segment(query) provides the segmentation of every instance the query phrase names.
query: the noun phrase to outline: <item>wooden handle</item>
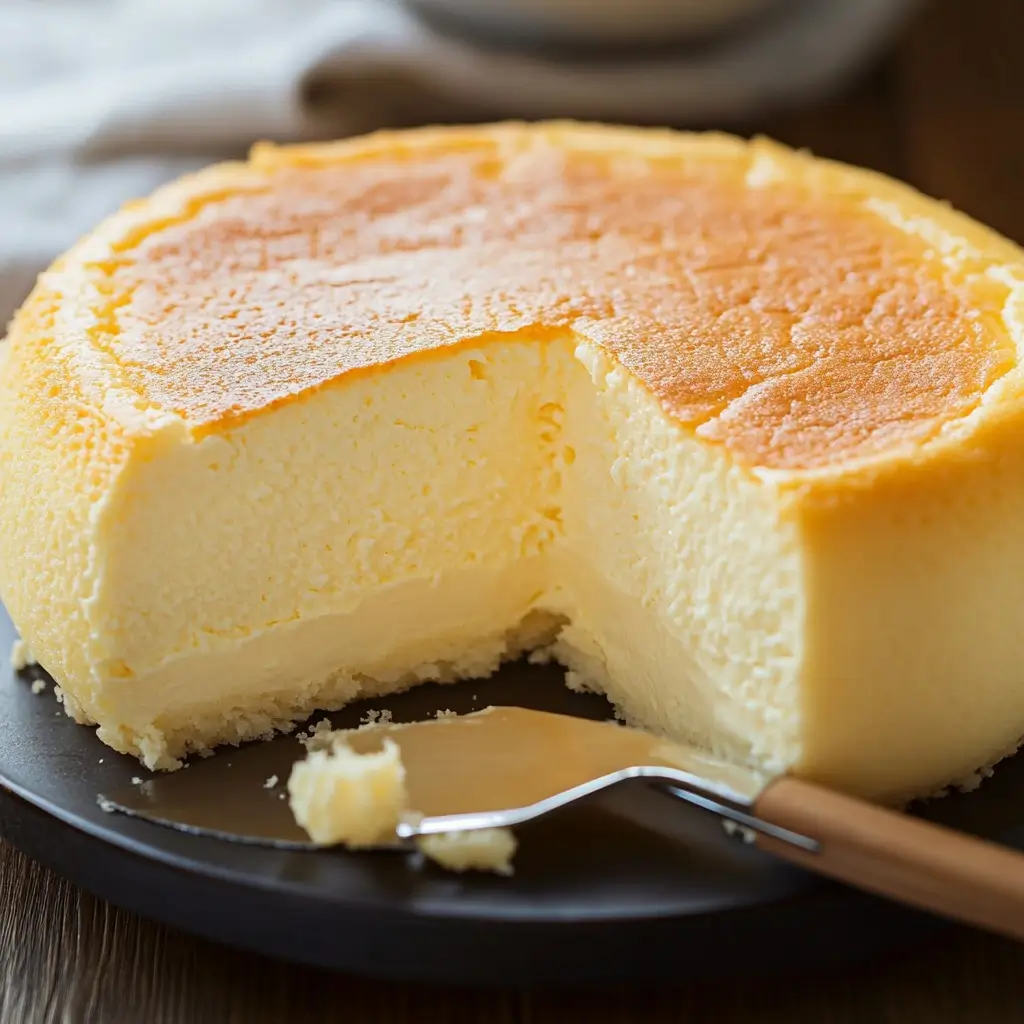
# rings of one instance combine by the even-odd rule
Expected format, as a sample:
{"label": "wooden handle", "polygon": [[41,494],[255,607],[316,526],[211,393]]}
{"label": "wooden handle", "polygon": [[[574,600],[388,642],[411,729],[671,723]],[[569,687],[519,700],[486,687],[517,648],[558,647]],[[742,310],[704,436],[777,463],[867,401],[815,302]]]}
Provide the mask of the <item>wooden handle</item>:
{"label": "wooden handle", "polygon": [[762,819],[819,841],[819,853],[803,851],[784,841],[757,834],[758,847],[808,869],[885,896],[1024,941],[1024,854],[793,778],[783,778],[771,783],[755,803],[755,813]]}

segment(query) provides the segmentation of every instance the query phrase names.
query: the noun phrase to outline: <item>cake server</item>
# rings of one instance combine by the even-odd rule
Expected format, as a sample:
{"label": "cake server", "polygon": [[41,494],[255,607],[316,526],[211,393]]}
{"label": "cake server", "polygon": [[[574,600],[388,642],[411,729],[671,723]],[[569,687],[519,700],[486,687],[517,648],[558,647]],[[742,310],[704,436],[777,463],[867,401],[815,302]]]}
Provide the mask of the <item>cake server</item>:
{"label": "cake server", "polygon": [[[519,825],[627,780],[643,779],[674,797],[719,816],[728,834],[801,867],[886,897],[1024,940],[1024,854],[791,776],[775,777],[717,759],[692,748],[623,725],[513,707],[494,707],[468,715],[408,724],[379,724],[346,733],[346,742],[359,753],[376,750],[388,737],[400,746],[411,812],[396,827],[399,849],[426,835]],[[264,772],[273,743],[223,755],[105,797],[111,808],[179,828],[252,842],[302,846],[301,831],[290,818],[282,792],[267,791],[266,807],[277,807],[278,825],[263,818],[255,828],[251,801],[257,799],[251,771],[236,771],[251,750]],[[215,773],[234,788],[231,799],[209,781]],[[292,740],[288,756],[293,762],[302,752]]]}

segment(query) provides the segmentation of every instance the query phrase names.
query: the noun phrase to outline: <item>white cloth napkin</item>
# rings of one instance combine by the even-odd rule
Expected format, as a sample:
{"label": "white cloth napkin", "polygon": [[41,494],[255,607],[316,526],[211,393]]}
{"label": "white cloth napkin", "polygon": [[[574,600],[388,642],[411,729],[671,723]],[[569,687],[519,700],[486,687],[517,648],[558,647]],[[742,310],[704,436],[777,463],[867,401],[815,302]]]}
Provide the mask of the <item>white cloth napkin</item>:
{"label": "white cloth napkin", "polygon": [[385,124],[461,116],[471,107],[488,116],[568,116],[706,124],[749,114],[759,107],[815,95],[845,77],[890,33],[915,0],[799,0],[765,26],[675,59],[631,65],[561,63],[508,52],[494,53],[437,33],[394,0],[6,0],[0,4],[0,322],[7,318],[51,259],[128,198],[146,194],[163,181],[222,156],[237,155],[256,138],[291,139],[344,135]]}

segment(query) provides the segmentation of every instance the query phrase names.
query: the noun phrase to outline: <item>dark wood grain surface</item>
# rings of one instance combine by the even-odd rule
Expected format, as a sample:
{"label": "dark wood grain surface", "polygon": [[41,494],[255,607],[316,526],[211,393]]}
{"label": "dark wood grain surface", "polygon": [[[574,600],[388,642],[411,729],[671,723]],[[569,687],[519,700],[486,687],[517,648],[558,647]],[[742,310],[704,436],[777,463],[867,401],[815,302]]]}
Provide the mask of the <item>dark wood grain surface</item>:
{"label": "dark wood grain surface", "polygon": [[[1011,1024],[1024,1021],[1024,946],[954,928],[898,958],[780,981],[612,993],[565,995],[461,991],[377,983],[270,962],[186,936],[120,911],[82,892],[0,843],[0,1024],[98,1022],[117,1024],[203,1024],[207,1022],[458,1022],[492,1024],[655,1022],[798,1024]],[[846,95],[822,109],[790,115],[755,127],[790,143],[897,175],[986,221],[1017,241],[1024,241],[1024,79],[1024,0],[931,0],[884,62]]]}

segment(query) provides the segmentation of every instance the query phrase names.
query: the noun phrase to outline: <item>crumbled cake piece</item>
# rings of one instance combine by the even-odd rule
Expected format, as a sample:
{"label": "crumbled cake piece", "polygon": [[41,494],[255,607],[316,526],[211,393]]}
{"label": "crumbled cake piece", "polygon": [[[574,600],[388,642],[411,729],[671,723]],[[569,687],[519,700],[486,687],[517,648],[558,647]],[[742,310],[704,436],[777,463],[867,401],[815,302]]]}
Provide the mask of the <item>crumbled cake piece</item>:
{"label": "crumbled cake piece", "polygon": [[278,785],[279,779],[276,774],[268,777],[264,784],[264,789],[272,789]]}
{"label": "crumbled cake piece", "polygon": [[390,710],[385,709],[383,710],[368,710],[360,721],[362,726],[382,724],[390,724],[393,720],[393,716]]}
{"label": "crumbled cake piece", "polygon": [[329,719],[324,718],[310,727],[308,731],[303,731],[296,734],[297,738],[309,752],[321,749],[325,749],[330,746],[333,727]]}
{"label": "crumbled cake piece", "polygon": [[750,845],[756,842],[756,833],[749,827],[728,819],[723,819],[721,824],[724,832],[729,836],[737,838],[745,844]]}
{"label": "crumbled cake piece", "polygon": [[38,678],[32,681],[30,689],[33,694],[37,695],[43,692],[47,689],[47,684],[45,680],[40,678]]}
{"label": "crumbled cake piece", "polygon": [[471,831],[433,834],[417,837],[417,845],[423,854],[445,869],[461,873],[467,871],[487,871],[506,876],[513,874],[512,860],[517,848],[517,840],[509,828],[487,828]]}
{"label": "crumbled cake piece", "polygon": [[29,667],[35,666],[37,662],[28,645],[25,641],[19,638],[14,641],[10,653],[10,663],[15,672],[20,672]]}
{"label": "crumbled cake piece", "polygon": [[[378,751],[358,754],[349,744],[348,735],[391,723],[391,713],[368,711],[359,730],[332,731],[327,719],[317,724],[303,740],[308,750],[307,756],[293,766],[286,788],[295,819],[317,845],[343,845],[356,849],[393,843],[399,822],[416,816],[409,806],[406,773],[398,744],[387,737]],[[512,873],[511,860],[518,844],[510,830],[498,828],[420,837],[415,841],[423,855],[451,871],[490,871],[504,876]],[[459,717],[452,709],[439,709],[434,716],[437,721]]]}
{"label": "crumbled cake piece", "polygon": [[398,746],[388,738],[379,751],[359,755],[340,737],[334,737],[326,748],[311,749],[306,758],[293,766],[287,785],[291,808],[297,822],[317,845],[343,844],[352,848],[368,847],[394,840],[396,827],[407,806],[405,775]]}

